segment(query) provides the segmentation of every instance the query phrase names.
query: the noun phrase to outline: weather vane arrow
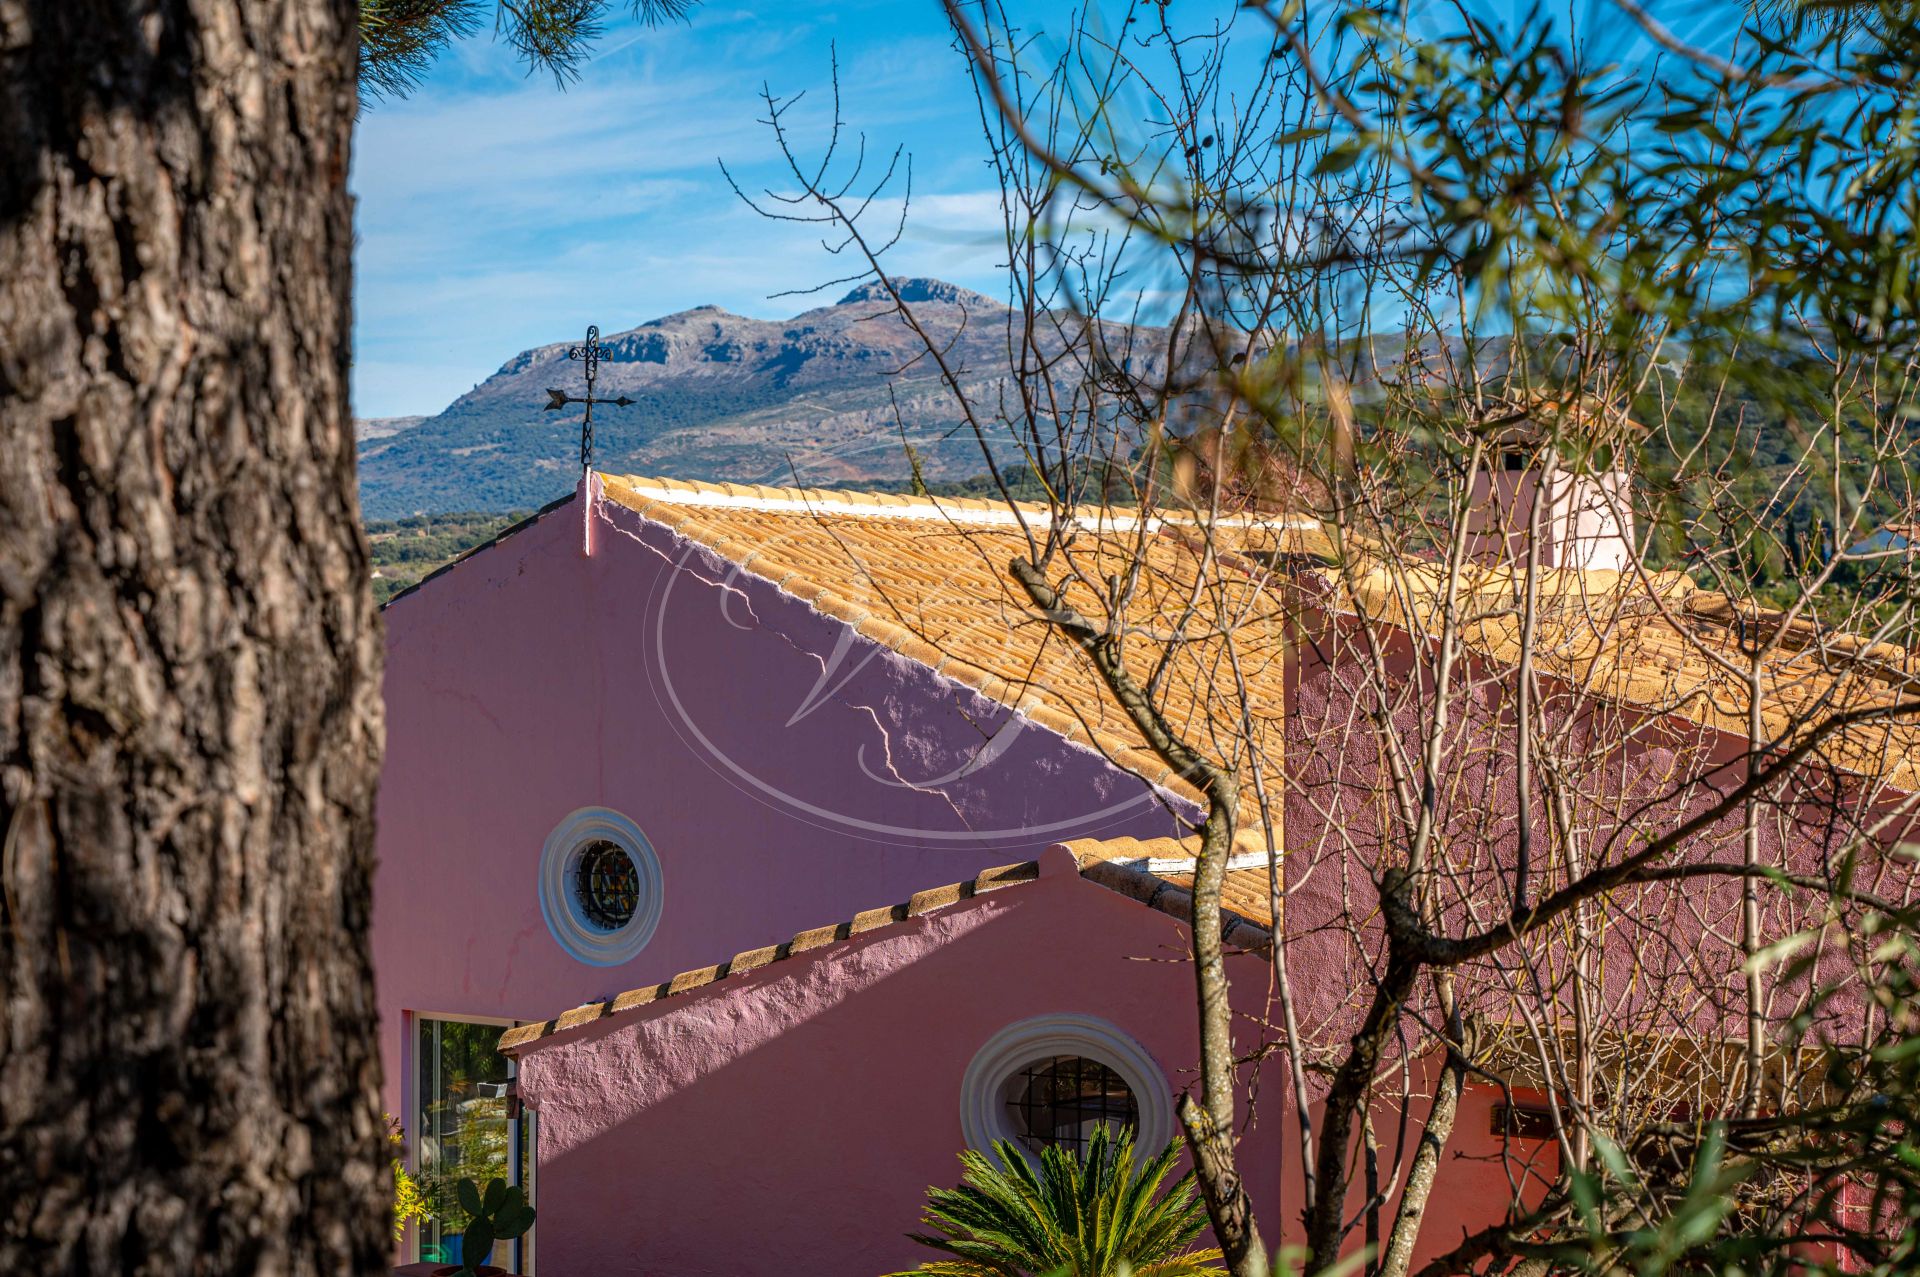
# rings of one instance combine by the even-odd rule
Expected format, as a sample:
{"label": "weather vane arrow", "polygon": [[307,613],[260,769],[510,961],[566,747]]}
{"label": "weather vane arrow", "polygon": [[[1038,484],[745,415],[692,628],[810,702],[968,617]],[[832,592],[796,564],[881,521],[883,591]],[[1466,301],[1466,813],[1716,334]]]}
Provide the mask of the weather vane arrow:
{"label": "weather vane arrow", "polygon": [[584,404],[580,453],[580,462],[583,473],[590,469],[593,445],[592,413],[595,404],[625,407],[637,402],[625,395],[615,398],[597,398],[594,392],[600,355],[598,326],[594,324],[587,329],[585,342],[581,345],[570,347],[567,353],[569,359],[584,362],[586,393],[584,397],[570,396],[561,390],[548,388],[549,402],[545,407],[546,411],[560,410],[570,404]]}

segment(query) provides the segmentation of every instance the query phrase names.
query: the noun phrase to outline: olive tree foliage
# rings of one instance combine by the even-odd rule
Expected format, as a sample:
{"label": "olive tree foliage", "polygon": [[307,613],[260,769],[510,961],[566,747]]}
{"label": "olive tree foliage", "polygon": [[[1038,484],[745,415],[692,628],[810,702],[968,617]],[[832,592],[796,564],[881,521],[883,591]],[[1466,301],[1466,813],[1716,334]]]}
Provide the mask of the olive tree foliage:
{"label": "olive tree foliage", "polygon": [[[529,71],[547,71],[561,86],[575,79],[616,6],[611,0],[360,0],[359,13],[361,44],[360,78],[364,90],[374,96],[405,96],[453,42],[477,34],[491,17],[495,37],[506,42],[524,61]],[[686,17],[698,0],[630,0],[630,14],[650,26]]]}
{"label": "olive tree foliage", "polygon": [[[1284,1239],[1322,1269],[1348,1254],[1381,1274],[1899,1265],[1910,1139],[1882,1084],[1912,1036],[1908,934],[1919,684],[1915,676],[1915,122],[1920,13],[1912,4],[1719,10],[1690,32],[1627,0],[1558,15],[1487,5],[1131,4],[1024,29],[997,0],[946,0],[1001,198],[1009,308],[975,317],[1005,332],[1010,376],[989,388],[927,344],[1020,527],[1007,576],[1031,610],[1089,661],[1132,729],[1180,784],[1197,845],[1191,937],[1200,1064],[1178,1110],[1216,1238],[1239,1277],[1268,1272]],[[854,143],[836,111],[824,152],[801,153],[797,100],[768,95],[769,121],[791,162],[790,185],[752,198],[769,215],[817,224],[850,276],[882,280],[910,209],[910,164]],[[1464,1237],[1432,1235],[1429,1205],[1447,1199],[1462,1094],[1472,1086],[1537,1104],[1545,1139],[1502,1139],[1509,1196]],[[1276,937],[1264,990],[1232,989],[1219,926],[1231,852],[1263,844]],[[1247,1139],[1277,1142],[1302,1187],[1255,1202],[1240,1173]],[[1252,694],[1248,668],[1284,649],[1294,664],[1284,708]],[[1139,514],[1130,552],[1086,532],[1113,501]],[[1302,988],[1297,962],[1352,977]],[[889,287],[890,310],[916,332],[912,305]],[[1580,532],[1567,519],[1569,493],[1590,504]],[[1596,526],[1625,552],[1592,557]]]}

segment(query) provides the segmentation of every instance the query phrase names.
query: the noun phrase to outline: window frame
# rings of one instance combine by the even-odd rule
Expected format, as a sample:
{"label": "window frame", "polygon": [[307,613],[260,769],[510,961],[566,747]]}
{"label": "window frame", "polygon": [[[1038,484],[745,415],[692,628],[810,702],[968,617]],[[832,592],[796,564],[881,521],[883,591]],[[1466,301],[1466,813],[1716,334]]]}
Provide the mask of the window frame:
{"label": "window frame", "polygon": [[[563,951],[583,965],[606,967],[622,965],[636,957],[650,941],[659,924],[664,904],[664,881],[659,859],[649,840],[634,821],[614,809],[594,806],[576,809],[557,824],[543,846],[537,878],[540,907],[550,934]],[[577,867],[584,852],[597,842],[610,842],[624,851],[632,863],[638,883],[638,897],[632,918],[624,926],[609,930],[590,921],[578,896]]]}
{"label": "window frame", "polygon": [[1145,1156],[1157,1155],[1174,1136],[1174,1118],[1170,1086],[1164,1071],[1142,1044],[1112,1023],[1096,1016],[1076,1013],[1055,1013],[1028,1018],[1003,1027],[980,1047],[966,1068],[960,1090],[960,1118],[963,1137],[969,1147],[991,1154],[994,1140],[1006,1140],[1027,1153],[1004,1100],[1005,1089],[1016,1073],[1042,1058],[1076,1056],[1097,1061],[1118,1075],[1132,1092],[1139,1115],[1135,1143]]}
{"label": "window frame", "polygon": [[[416,1178],[423,1173],[420,1162],[422,1142],[417,1133],[421,1099],[419,1072],[423,1027],[430,1022],[496,1026],[504,1032],[530,1021],[484,1014],[408,1010],[403,1013],[404,1037],[400,1066],[403,1074],[400,1101],[406,1115],[402,1122],[405,1141],[403,1164]],[[524,1151],[525,1179],[520,1185],[529,1204],[537,1207],[537,1121],[533,1109],[522,1106],[519,1121],[519,1139]],[[497,1245],[494,1260],[513,1263],[513,1271],[530,1276],[536,1271],[532,1245],[538,1225],[508,1244],[504,1256]],[[398,1249],[408,1263],[420,1263],[421,1231],[417,1221],[409,1221]],[[509,1054],[506,1059],[509,1084],[517,1078],[518,1060]]]}

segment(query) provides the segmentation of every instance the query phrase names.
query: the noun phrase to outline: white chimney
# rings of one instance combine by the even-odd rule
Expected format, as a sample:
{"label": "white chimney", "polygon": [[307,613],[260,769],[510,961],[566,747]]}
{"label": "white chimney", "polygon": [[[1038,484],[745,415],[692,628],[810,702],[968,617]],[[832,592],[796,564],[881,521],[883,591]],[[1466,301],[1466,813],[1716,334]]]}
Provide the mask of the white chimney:
{"label": "white chimney", "polygon": [[1581,570],[1624,570],[1636,558],[1631,479],[1626,464],[1635,427],[1620,414],[1596,412],[1589,404],[1567,408],[1539,398],[1531,410],[1508,408],[1507,414],[1525,414],[1499,428],[1499,438],[1486,449],[1487,463],[1472,476],[1468,514],[1469,547],[1474,557],[1520,567],[1526,562],[1529,527],[1538,528],[1541,567]]}

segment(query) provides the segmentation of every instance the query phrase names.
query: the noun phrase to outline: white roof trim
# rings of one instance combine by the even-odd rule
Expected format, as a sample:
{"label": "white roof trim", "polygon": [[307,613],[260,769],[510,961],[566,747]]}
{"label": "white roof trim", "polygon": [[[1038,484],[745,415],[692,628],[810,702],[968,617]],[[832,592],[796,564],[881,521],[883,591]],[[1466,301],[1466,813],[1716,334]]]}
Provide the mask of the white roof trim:
{"label": "white roof trim", "polygon": [[[1112,862],[1125,867],[1154,874],[1175,873],[1194,873],[1197,866],[1197,857],[1146,857]],[[1229,871],[1268,867],[1269,855],[1264,851],[1233,854],[1228,858],[1227,867]]]}
{"label": "white roof trim", "polygon": [[[969,505],[941,505],[937,498],[926,498],[903,504],[811,500],[797,496],[779,497],[680,490],[627,479],[626,484],[636,494],[665,504],[772,512],[914,520],[977,526],[1019,527],[1021,520],[1007,508],[982,509]],[[1319,522],[1311,519],[1271,520],[1245,515],[1221,517],[1217,522],[1222,526],[1292,529],[1318,528]],[[1138,516],[1107,512],[1093,526],[1076,517],[1075,524],[1119,531],[1134,530],[1143,522]],[[1192,521],[1183,517],[1156,516],[1146,521],[1151,531],[1168,524],[1183,525]],[[1047,510],[1026,511],[1029,521],[1044,524],[1050,519]]]}

